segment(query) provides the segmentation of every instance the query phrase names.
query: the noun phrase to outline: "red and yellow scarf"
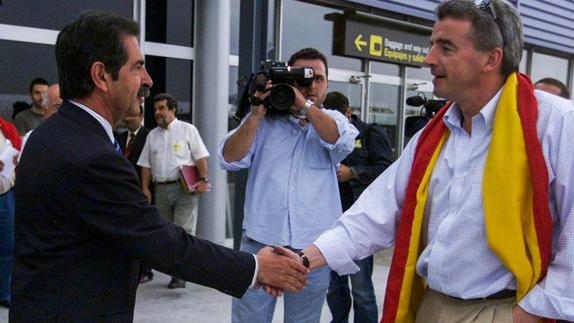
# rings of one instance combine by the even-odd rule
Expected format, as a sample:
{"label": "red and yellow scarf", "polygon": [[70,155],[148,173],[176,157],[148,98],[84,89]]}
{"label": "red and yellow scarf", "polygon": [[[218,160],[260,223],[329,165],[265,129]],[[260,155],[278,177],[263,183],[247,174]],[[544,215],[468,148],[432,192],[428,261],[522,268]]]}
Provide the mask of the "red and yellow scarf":
{"label": "red and yellow scarf", "polygon": [[7,121],[0,117],[0,129],[5,137],[11,141],[13,147],[18,150],[21,150],[21,139],[17,130],[15,126],[11,123]]}
{"label": "red and yellow scarf", "polygon": [[[536,129],[537,111],[537,101],[533,93],[533,85],[527,76],[515,73],[507,78],[496,109],[491,140],[485,163],[483,179],[483,197],[486,232],[488,245],[514,276],[517,283],[517,302],[546,275],[551,249],[552,220],[548,204],[548,173]],[[406,323],[415,321],[416,312],[422,299],[425,283],[416,273],[416,262],[424,247],[421,240],[421,231],[431,175],[443,145],[448,138],[449,132],[442,119],[451,104],[448,104],[434,117],[423,131],[417,145],[397,234],[394,253],[388,279],[381,323]]]}

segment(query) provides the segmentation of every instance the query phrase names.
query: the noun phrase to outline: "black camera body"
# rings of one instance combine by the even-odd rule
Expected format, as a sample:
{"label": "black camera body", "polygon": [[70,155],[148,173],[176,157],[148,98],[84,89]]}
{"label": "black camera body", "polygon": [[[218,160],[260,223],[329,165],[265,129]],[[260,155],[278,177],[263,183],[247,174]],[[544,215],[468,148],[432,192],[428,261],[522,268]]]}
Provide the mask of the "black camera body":
{"label": "black camera body", "polygon": [[289,66],[284,62],[266,60],[261,62],[259,71],[257,72],[253,81],[253,92],[256,91],[264,92],[266,84],[269,79],[273,84],[269,95],[263,102],[266,107],[287,113],[293,104],[295,99],[295,94],[290,85],[298,84],[303,87],[307,87],[311,85],[314,79],[314,70],[310,67],[293,67]]}

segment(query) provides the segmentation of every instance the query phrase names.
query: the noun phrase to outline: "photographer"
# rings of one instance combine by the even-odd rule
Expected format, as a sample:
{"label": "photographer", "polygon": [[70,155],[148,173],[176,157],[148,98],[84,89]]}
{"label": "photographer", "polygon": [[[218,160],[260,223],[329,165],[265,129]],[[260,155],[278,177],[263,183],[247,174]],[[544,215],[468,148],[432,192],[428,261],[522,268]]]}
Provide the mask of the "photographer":
{"label": "photographer", "polygon": [[[220,165],[226,170],[235,171],[246,168],[250,168],[247,184],[241,250],[257,251],[267,245],[281,245],[297,251],[309,244],[333,223],[342,212],[336,176],[336,165],[354,149],[354,140],[358,132],[343,115],[335,111],[322,109],[322,103],[327,93],[327,61],[323,54],[313,48],[305,48],[292,55],[288,62],[288,66],[310,67],[315,71],[311,85],[305,87],[293,81],[292,88],[295,96],[293,105],[285,113],[277,112],[275,108],[264,104],[273,85],[272,79],[267,82],[266,91],[256,91],[251,98],[251,102],[263,103],[258,105],[252,105],[252,111],[243,120],[240,126],[227,135],[219,150]],[[308,284],[302,293],[285,293],[285,322],[318,322],[329,283],[329,268],[323,268],[307,276]],[[233,300],[232,307],[233,322],[271,322],[273,315],[276,299],[262,291],[252,289],[247,292],[241,300]]]}

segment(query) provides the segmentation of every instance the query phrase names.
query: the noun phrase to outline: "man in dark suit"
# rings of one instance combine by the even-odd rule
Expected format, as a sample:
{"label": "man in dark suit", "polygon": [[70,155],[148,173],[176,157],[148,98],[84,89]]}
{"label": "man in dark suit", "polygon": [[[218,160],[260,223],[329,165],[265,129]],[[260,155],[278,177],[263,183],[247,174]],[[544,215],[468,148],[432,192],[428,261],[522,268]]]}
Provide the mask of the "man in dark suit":
{"label": "man in dark suit", "polygon": [[63,105],[55,115],[40,125],[31,135],[20,160],[16,189],[15,247],[10,322],[132,322],[140,260],[168,274],[213,288],[239,298],[251,285],[264,284],[294,291],[304,288],[306,268],[294,261],[280,256],[269,247],[256,255],[232,250],[188,235],[182,229],[164,221],[140,189],[136,171],[122,153],[112,134],[112,128],[125,114],[128,109],[142,103],[143,99],[138,92],[141,87],[152,87],[152,81],[144,66],[144,57],[138,45],[138,25],[134,22],[111,14],[92,12],[83,15],[60,32],[56,45],[56,54]]}
{"label": "man in dark suit", "polygon": [[[138,160],[146,141],[149,130],[142,125],[143,115],[143,105],[139,105],[134,111],[128,111],[127,115],[123,118],[123,122],[127,129],[127,130],[115,136],[122,150],[123,154],[130,162],[134,167],[137,173],[141,184],[141,167],[136,164]],[[141,262],[140,266],[139,283],[144,283],[153,279],[153,273],[151,268]]]}
{"label": "man in dark suit", "polygon": [[149,130],[142,125],[143,111],[143,107],[139,104],[137,111],[134,115],[127,115],[122,119],[127,129],[127,130],[117,135],[116,138],[122,150],[123,154],[135,168],[139,177],[141,167],[137,166],[137,161],[141,153],[147,137]]}

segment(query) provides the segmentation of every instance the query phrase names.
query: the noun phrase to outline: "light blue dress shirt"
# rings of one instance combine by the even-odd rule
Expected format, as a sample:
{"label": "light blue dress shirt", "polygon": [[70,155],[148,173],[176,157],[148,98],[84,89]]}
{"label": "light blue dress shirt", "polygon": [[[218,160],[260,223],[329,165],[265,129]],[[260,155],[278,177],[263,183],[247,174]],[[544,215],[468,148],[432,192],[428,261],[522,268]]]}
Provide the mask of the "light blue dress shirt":
{"label": "light blue dress shirt", "polygon": [[322,109],[335,120],[339,133],[339,137],[335,144],[330,144],[321,139],[311,123],[301,126],[298,119],[292,116],[272,117],[267,116],[261,122],[249,151],[242,160],[227,164],[223,158],[223,144],[237,129],[229,133],[221,144],[218,152],[221,168],[231,171],[249,168],[246,192],[243,227],[247,236],[261,243],[269,245],[282,245],[300,249],[309,245],[340,216],[342,212],[336,176],[336,165],[346,157],[354,148],[354,141],[358,132],[342,114],[337,111]]}
{"label": "light blue dress shirt", "polygon": [[[461,113],[456,104],[442,117],[451,134],[441,152],[430,181],[429,194],[425,209],[425,215],[430,215],[426,237],[428,244],[417,261],[417,273],[426,279],[430,288],[448,295],[465,299],[485,297],[506,288],[515,289],[515,279],[487,245],[483,210],[482,189],[483,169],[492,133],[493,122],[500,91],[472,119],[472,136],[461,127]],[[552,257],[546,278],[532,289],[518,304],[528,312],[545,317],[574,320],[574,215],[574,116],[574,102],[536,90],[539,107],[538,112],[537,129],[549,175],[549,206],[554,220]],[[368,187],[358,200],[330,229],[313,243],[320,249],[329,266],[341,274],[353,273],[358,269],[351,260],[363,258],[379,250],[393,245],[419,133],[411,141],[399,159]]]}

